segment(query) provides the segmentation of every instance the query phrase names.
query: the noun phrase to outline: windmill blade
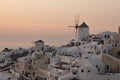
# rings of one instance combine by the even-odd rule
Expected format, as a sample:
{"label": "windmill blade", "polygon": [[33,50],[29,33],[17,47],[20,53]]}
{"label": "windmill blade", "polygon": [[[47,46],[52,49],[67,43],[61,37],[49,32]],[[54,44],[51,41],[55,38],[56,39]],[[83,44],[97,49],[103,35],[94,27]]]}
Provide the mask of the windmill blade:
{"label": "windmill blade", "polygon": [[78,34],[79,22],[80,21],[79,18],[80,20],[79,15],[76,15],[74,18],[74,20],[75,26],[68,26],[70,27],[74,27],[75,29],[73,32],[75,36],[76,39]]}
{"label": "windmill blade", "polygon": [[73,34],[76,34],[76,29],[74,29],[73,32]]}
{"label": "windmill blade", "polygon": [[79,15],[76,15],[74,19],[75,19],[75,25],[78,26],[80,21],[80,19]]}
{"label": "windmill blade", "polygon": [[75,37],[77,37],[78,31],[76,29],[75,33]]}
{"label": "windmill blade", "polygon": [[77,39],[78,32],[75,28],[73,31],[75,39],[76,37]]}

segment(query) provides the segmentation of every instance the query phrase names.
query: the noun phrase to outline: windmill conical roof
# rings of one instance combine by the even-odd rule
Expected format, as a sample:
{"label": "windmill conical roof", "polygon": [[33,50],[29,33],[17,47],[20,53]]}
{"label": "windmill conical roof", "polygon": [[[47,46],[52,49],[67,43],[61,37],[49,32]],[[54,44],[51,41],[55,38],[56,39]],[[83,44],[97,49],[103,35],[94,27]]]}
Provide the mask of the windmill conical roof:
{"label": "windmill conical roof", "polygon": [[89,26],[84,22],[78,27],[81,28],[89,28]]}
{"label": "windmill conical roof", "polygon": [[42,40],[37,40],[39,41],[35,41],[35,43],[40,42],[45,42]]}

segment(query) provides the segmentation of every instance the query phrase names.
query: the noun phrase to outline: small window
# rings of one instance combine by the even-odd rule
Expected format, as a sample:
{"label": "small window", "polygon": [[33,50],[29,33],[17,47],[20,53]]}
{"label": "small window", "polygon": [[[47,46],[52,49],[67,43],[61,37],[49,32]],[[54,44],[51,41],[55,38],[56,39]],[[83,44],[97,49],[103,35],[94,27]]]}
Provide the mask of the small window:
{"label": "small window", "polygon": [[96,65],[96,68],[98,68],[98,65]]}
{"label": "small window", "polygon": [[105,37],[106,38],[107,38],[106,34]]}
{"label": "small window", "polygon": [[79,45],[81,45],[80,41],[78,44]]}
{"label": "small window", "polygon": [[84,71],[82,68],[81,72],[83,73]]}
{"label": "small window", "polygon": [[87,71],[90,73],[90,70]]}
{"label": "small window", "polygon": [[98,68],[98,72],[100,72],[100,68]]}
{"label": "small window", "polygon": [[44,48],[42,46],[42,51],[44,51]]}
{"label": "small window", "polygon": [[106,68],[107,71],[109,71],[109,65],[107,65]]}

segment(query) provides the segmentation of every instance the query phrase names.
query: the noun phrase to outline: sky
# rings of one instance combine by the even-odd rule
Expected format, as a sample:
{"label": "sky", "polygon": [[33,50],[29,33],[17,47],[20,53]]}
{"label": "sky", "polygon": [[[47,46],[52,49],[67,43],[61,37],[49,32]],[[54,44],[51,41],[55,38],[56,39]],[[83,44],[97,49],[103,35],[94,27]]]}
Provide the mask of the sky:
{"label": "sky", "polygon": [[25,47],[27,48],[33,46],[33,41],[40,39],[44,40],[46,44],[58,46],[64,44],[68,43],[70,39],[74,38],[75,34],[74,33],[75,29],[73,28],[67,27],[73,25],[74,25],[74,17],[75,15],[79,15],[80,17],[80,25],[84,20],[90,28],[90,34],[95,34],[99,32],[105,31],[109,31],[118,32],[118,26],[120,26],[120,0],[1,0],[0,3],[0,49],[4,48],[5,47],[15,48],[18,47]]}

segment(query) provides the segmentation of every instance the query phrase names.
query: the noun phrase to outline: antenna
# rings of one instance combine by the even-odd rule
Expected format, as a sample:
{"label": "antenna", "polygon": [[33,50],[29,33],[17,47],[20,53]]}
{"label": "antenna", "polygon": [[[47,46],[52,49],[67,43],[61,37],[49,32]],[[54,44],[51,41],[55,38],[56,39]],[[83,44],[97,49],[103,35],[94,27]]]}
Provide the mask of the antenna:
{"label": "antenna", "polygon": [[79,15],[76,15],[74,18],[74,20],[75,26],[68,26],[71,27],[75,27],[76,31],[75,32],[75,36],[77,36],[78,30],[80,19]]}

